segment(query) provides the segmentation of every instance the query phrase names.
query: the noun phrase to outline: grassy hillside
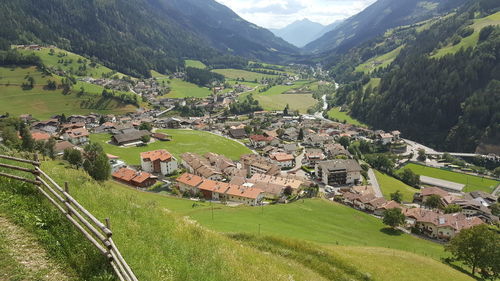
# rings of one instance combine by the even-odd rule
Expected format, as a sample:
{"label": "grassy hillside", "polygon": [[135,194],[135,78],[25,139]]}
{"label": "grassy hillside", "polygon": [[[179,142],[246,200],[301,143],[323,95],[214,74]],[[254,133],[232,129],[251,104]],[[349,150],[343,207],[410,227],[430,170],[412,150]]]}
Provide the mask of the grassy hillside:
{"label": "grassy hillside", "polygon": [[186,67],[192,67],[196,68],[205,69],[207,67],[203,62],[196,60],[185,60],[185,63]]}
{"label": "grassy hillside", "polygon": [[376,69],[381,68],[387,67],[399,54],[404,47],[404,45],[401,46],[387,53],[368,60],[362,64],[356,67],[355,71],[368,73]]}
{"label": "grassy hillside", "polygon": [[[97,63],[92,63],[90,60],[71,52],[54,47],[55,48],[41,48],[41,50],[18,50],[22,53],[28,54],[33,53],[40,57],[43,63],[43,64],[56,70],[63,70],[76,76],[89,76],[97,78],[101,78],[103,74],[117,74],[119,77],[124,75],[120,73],[117,73],[109,68]],[[85,65],[85,70],[78,70]]]}
{"label": "grassy hillside", "polygon": [[387,200],[390,200],[390,194],[395,193],[398,189],[402,193],[404,202],[413,202],[413,196],[418,190],[409,186],[402,182],[388,175],[382,173],[378,171],[375,171],[375,174],[383,195]]}
{"label": "grassy hillside", "polygon": [[271,75],[254,72],[246,71],[247,70],[233,69],[215,69],[212,71],[220,74],[224,76],[228,79],[234,80],[243,78],[244,80],[249,81],[254,81],[255,79],[259,80],[263,78],[274,78],[278,76],[274,75]]}
{"label": "grassy hillside", "polygon": [[496,13],[480,19],[475,19],[473,24],[470,27],[474,29],[474,32],[470,35],[466,37],[461,39],[459,43],[455,45],[449,45],[442,48],[434,52],[434,55],[431,57],[438,58],[448,54],[453,54],[462,49],[466,49],[470,47],[474,47],[478,44],[480,30],[484,27],[490,25],[500,25],[500,12]]}
{"label": "grassy hillside", "polygon": [[[396,235],[385,232],[379,220],[365,214],[346,207],[321,200],[308,200],[287,205],[278,205],[261,208],[242,207],[236,208],[215,205],[214,221],[230,218],[233,231],[228,237],[207,231],[192,219],[218,232],[219,228],[211,224],[211,206],[207,203],[198,203],[199,207],[193,208],[193,201],[168,197],[139,191],[110,181],[100,184],[93,181],[81,171],[71,169],[59,162],[44,162],[42,168],[60,184],[68,180],[71,194],[98,218],[110,217],[115,241],[126,259],[140,280],[427,280],[430,275],[435,280],[472,280],[432,258],[391,249],[367,247],[377,243],[394,248],[405,246],[417,247],[417,253],[425,253],[435,258],[443,255],[442,246],[405,235]],[[61,218],[53,217],[41,212],[50,205],[42,201],[34,188],[29,186],[20,187],[16,184],[8,184],[6,180],[0,178],[0,209],[16,219],[16,223],[26,227],[40,239],[45,247],[56,250],[48,252],[60,258],[62,265],[78,261],[77,273],[85,280],[107,280],[101,271],[87,267],[95,259],[86,260],[87,255],[73,255],[71,259],[64,259],[72,245],[65,243],[68,233],[77,241],[79,235],[71,227],[66,229],[63,236],[46,236],[45,231],[52,234],[54,226],[60,227]],[[254,224],[258,221],[262,222],[262,236],[258,237],[250,234],[233,234],[237,232],[257,233],[252,229],[243,226],[248,223]],[[321,237],[321,245],[294,240],[299,235],[310,241]],[[336,241],[343,245],[358,245],[363,247],[337,246]],[[62,244],[53,242],[54,237],[61,239]],[[410,266],[412,261],[418,261],[418,265]],[[427,270],[415,270],[415,266],[424,268]],[[80,245],[78,249],[86,249]]]}
{"label": "grassy hillside", "polygon": [[336,119],[340,121],[340,122],[344,122],[344,120],[347,124],[351,124],[359,126],[366,126],[366,125],[355,119],[350,116],[345,112],[340,111],[340,107],[336,107],[329,110],[328,113],[329,118]]}
{"label": "grassy hillside", "polygon": [[[71,94],[63,95],[61,89],[53,90],[47,90],[44,88],[49,80],[55,81],[60,84],[60,78],[53,76],[49,76],[37,71],[35,67],[19,68],[10,68],[0,67],[0,112],[8,112],[13,115],[17,115],[31,113],[35,118],[44,119],[54,115],[64,113],[68,115],[75,114],[87,114],[93,112],[105,114],[121,114],[135,111],[134,106],[129,105],[125,105],[114,99],[104,98],[100,96],[103,88],[99,86],[81,82],[78,82]],[[31,76],[35,81],[34,88],[29,90],[23,90],[20,85],[26,82],[26,76]],[[81,95],[77,94],[82,86],[85,88],[85,94]]]}
{"label": "grassy hillside", "polygon": [[477,190],[481,190],[490,193],[493,191],[500,182],[493,180],[471,175],[444,170],[411,163],[403,167],[402,169],[406,168],[410,169],[417,174],[449,181],[464,184],[466,185],[463,191],[468,192]]}
{"label": "grassy hillside", "polygon": [[104,148],[106,152],[118,156],[129,164],[136,165],[140,165],[140,153],[158,149],[166,149],[178,158],[182,153],[189,152],[203,154],[209,152],[219,153],[235,160],[239,158],[241,155],[251,153],[251,150],[238,142],[202,131],[186,130],[159,130],[157,131],[166,133],[172,137],[172,141],[164,142],[157,141],[144,147],[133,147],[123,148],[113,145],[107,144],[111,136],[108,134],[97,134],[91,135],[91,141],[100,143]]}

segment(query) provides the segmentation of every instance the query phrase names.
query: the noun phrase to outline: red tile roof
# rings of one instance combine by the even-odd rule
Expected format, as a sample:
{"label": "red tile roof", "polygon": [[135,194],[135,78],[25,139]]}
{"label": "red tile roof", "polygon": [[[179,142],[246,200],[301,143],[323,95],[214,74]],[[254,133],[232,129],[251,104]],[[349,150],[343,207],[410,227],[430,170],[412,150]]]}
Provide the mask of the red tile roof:
{"label": "red tile roof", "polygon": [[163,162],[164,161],[170,161],[172,158],[172,156],[168,151],[164,150],[157,150],[153,151],[145,152],[141,153],[141,158],[146,161],[154,161],[159,160]]}
{"label": "red tile roof", "polygon": [[49,140],[51,136],[50,135],[50,134],[42,132],[32,132],[31,134],[33,139],[36,141],[38,141]]}
{"label": "red tile roof", "polygon": [[203,182],[203,178],[200,177],[192,174],[186,173],[184,173],[184,174],[177,178],[176,181],[183,184],[194,187],[196,187],[202,183]]}
{"label": "red tile roof", "polygon": [[268,137],[267,137],[263,135],[251,135],[250,138],[251,140],[256,141],[258,142],[263,141],[269,142],[273,140],[274,138],[270,136]]}

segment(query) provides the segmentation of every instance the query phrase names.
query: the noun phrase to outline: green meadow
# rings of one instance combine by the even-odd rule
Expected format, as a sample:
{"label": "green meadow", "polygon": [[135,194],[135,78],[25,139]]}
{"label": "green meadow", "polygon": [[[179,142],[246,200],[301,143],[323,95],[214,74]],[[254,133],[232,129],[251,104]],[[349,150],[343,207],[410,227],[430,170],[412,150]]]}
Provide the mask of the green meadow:
{"label": "green meadow", "polygon": [[174,79],[170,80],[166,78],[160,78],[159,81],[165,81],[170,87],[171,91],[167,94],[162,97],[169,98],[181,98],[192,97],[201,98],[208,97],[212,93],[209,88],[203,87],[184,81],[180,79]]}
{"label": "green meadow", "polygon": [[366,126],[366,125],[355,119],[350,116],[345,112],[340,111],[340,107],[336,107],[331,109],[328,111],[328,117],[332,119],[336,119],[340,121],[341,122],[345,122],[348,124],[350,124],[360,126]]}
{"label": "green meadow", "polygon": [[388,175],[375,170],[375,174],[383,195],[387,200],[390,200],[390,194],[395,192],[399,190],[402,193],[404,202],[413,202],[413,195],[418,192],[418,190],[392,177]]}
{"label": "green meadow", "polygon": [[212,152],[224,155],[229,158],[235,160],[239,159],[241,155],[252,153],[247,147],[235,141],[203,131],[187,130],[170,130],[157,130],[171,136],[172,140],[167,142],[156,141],[143,147],[120,147],[107,143],[112,137],[108,134],[95,134],[91,135],[90,141],[100,143],[107,153],[118,156],[130,165],[140,165],[140,153],[142,152],[160,149],[165,149],[172,153],[179,159],[180,155],[186,152],[191,152],[200,154],[204,154],[208,152]]}
{"label": "green meadow", "polygon": [[185,60],[185,63],[186,67],[192,67],[196,68],[205,69],[207,66],[202,62],[198,60]]}
{"label": "green meadow", "polygon": [[252,72],[244,70],[236,69],[214,69],[213,72],[218,73],[226,77],[226,79],[234,80],[243,78],[246,81],[254,81],[255,79],[260,80],[264,78],[276,78],[277,76],[278,75],[261,74],[263,73]]}
{"label": "green meadow", "polygon": [[493,192],[496,187],[500,182],[495,180],[480,177],[446,170],[411,163],[403,167],[402,169],[406,168],[410,169],[417,174],[449,181],[462,184],[465,184],[464,192],[468,192],[478,190],[484,191],[489,193]]}

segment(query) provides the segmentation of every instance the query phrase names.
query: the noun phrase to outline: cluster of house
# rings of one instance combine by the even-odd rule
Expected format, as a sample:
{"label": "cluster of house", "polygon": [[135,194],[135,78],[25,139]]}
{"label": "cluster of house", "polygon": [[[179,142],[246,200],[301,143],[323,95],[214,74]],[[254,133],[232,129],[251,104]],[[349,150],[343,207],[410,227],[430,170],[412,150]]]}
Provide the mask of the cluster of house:
{"label": "cluster of house", "polygon": [[[389,201],[381,197],[376,197],[372,186],[354,186],[347,189],[342,190],[341,195],[338,199],[345,204],[378,216],[383,216],[385,211],[394,208],[400,208],[405,217],[405,228],[418,230],[423,234],[433,239],[448,240],[452,238],[462,230],[484,223],[498,223],[499,219],[493,215],[488,207],[494,204],[499,199],[485,192],[477,191],[467,193],[463,196],[456,196],[436,187],[427,187],[422,189],[421,192],[416,194],[413,203],[409,204],[400,204],[391,200]],[[429,209],[425,207],[425,202],[434,194],[440,197],[441,209]],[[445,207],[452,204],[460,206],[460,212],[447,214],[442,211]]]}

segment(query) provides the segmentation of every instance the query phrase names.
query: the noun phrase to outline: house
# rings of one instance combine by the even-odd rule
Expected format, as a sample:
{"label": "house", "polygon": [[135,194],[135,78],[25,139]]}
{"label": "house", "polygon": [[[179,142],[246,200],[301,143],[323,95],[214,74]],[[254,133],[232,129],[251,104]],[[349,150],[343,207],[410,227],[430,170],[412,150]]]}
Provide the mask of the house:
{"label": "house", "polygon": [[169,175],[174,173],[178,169],[177,160],[172,154],[165,150],[157,150],[151,151],[141,153],[140,158],[141,156],[141,166],[142,170],[150,173],[154,173],[164,175]]}
{"label": "house", "polygon": [[112,174],[113,179],[117,181],[125,184],[143,188],[151,186],[157,182],[156,178],[150,174],[146,172],[138,172],[134,170],[127,168],[121,168]]}
{"label": "house", "polygon": [[391,134],[393,137],[393,141],[399,141],[401,139],[400,135],[401,137],[401,132],[397,130],[393,131],[392,130]]}
{"label": "house", "polygon": [[191,174],[187,173],[185,173],[176,179],[180,192],[190,192],[193,194],[195,194],[199,192],[198,186],[202,183],[204,179],[203,178],[196,175]]}
{"label": "house", "polygon": [[337,159],[321,162],[316,164],[315,171],[316,176],[323,184],[332,186],[339,185],[350,185],[357,184],[361,179],[361,173],[362,169],[356,160],[350,159]]}
{"label": "house", "polygon": [[293,155],[285,153],[274,153],[269,156],[269,157],[273,162],[283,169],[284,168],[291,168],[295,166],[295,158]]}
{"label": "house", "polygon": [[395,201],[391,200],[389,201],[387,201],[383,204],[374,210],[374,214],[378,216],[383,216],[385,211],[391,209],[397,208],[402,209],[401,205]]}
{"label": "house", "polygon": [[199,190],[204,198],[208,200],[218,200],[223,199],[226,192],[230,187],[232,185],[227,183],[205,179],[198,187]]}
{"label": "house", "polygon": [[283,144],[283,149],[285,152],[294,154],[297,150],[298,148],[297,143],[287,143]]}
{"label": "house", "polygon": [[469,217],[479,217],[484,221],[488,223],[494,223],[498,222],[499,218],[493,215],[490,209],[486,207],[480,202],[475,200],[460,199],[455,201],[452,203],[461,207],[461,213]]}
{"label": "house", "polygon": [[373,213],[380,208],[383,208],[381,207],[388,202],[387,201],[385,198],[381,197],[378,198],[372,199],[372,200],[365,204],[365,210],[369,212]]}
{"label": "house", "polygon": [[351,155],[343,146],[337,143],[333,144],[328,144],[324,145],[323,149],[326,155],[329,159],[331,159],[335,158],[340,155],[349,156]]}
{"label": "house", "polygon": [[87,129],[83,127],[78,127],[80,128],[75,128],[69,129],[64,132],[62,136],[62,139],[70,142],[76,145],[83,145],[88,143],[90,134]]}
{"label": "house", "polygon": [[75,145],[67,141],[60,141],[56,143],[54,147],[54,151],[57,156],[59,156],[63,155],[65,150],[67,149],[71,149],[75,148]]}
{"label": "house", "polygon": [[253,179],[246,179],[245,177],[237,176],[232,178],[230,184],[246,186],[247,187],[253,187],[261,189],[264,193],[265,198],[274,199],[278,199],[282,197],[284,193],[286,187],[282,185],[276,184],[269,182],[261,181],[257,181]]}
{"label": "house", "polygon": [[428,210],[417,208],[413,209],[410,209],[404,212],[405,216],[410,218],[416,228],[420,229],[422,233],[431,238],[437,239],[448,240],[457,235],[461,230],[485,223],[482,220],[476,217],[468,217],[461,213],[447,214],[443,214]]}
{"label": "house", "polygon": [[421,190],[420,195],[419,194],[422,203],[425,203],[430,196],[435,195],[436,195],[442,198],[448,196],[449,194],[449,193],[439,188],[435,187],[426,187]]}
{"label": "house", "polygon": [[333,142],[333,138],[327,135],[316,134],[312,134],[307,136],[304,143],[309,146],[312,147],[322,147],[326,144],[332,142]]}
{"label": "house", "polygon": [[376,198],[374,194],[364,194],[366,195],[361,195],[361,196],[355,199],[354,199],[353,203],[354,207],[359,208],[357,209],[363,210],[367,209],[367,205],[368,203]]}
{"label": "house", "polygon": [[277,165],[271,162],[267,159],[258,155],[254,154],[248,154],[240,156],[240,161],[244,170],[246,170],[248,176],[252,176],[257,173],[262,174],[272,175],[273,176],[281,174],[281,168]]}
{"label": "house", "polygon": [[119,157],[114,155],[108,154],[106,154],[110,164],[112,173],[113,173],[117,171],[122,168],[126,168],[127,166],[125,162],[119,159]]}
{"label": "house", "polygon": [[211,165],[210,161],[203,157],[199,155],[191,153],[185,153],[181,155],[182,165],[186,168],[188,172],[202,177],[208,179],[216,181],[220,181],[224,179],[223,173]]}
{"label": "house", "polygon": [[316,164],[325,160],[327,158],[326,157],[321,149],[313,148],[307,148],[305,151],[303,160],[303,164],[309,167],[315,167]]}
{"label": "house", "polygon": [[44,141],[42,142],[48,141],[51,137],[51,135],[47,133],[43,132],[35,131],[34,133],[32,130],[31,135],[33,140],[36,141]]}
{"label": "house", "polygon": [[474,200],[481,203],[484,206],[488,207],[494,204],[498,201],[498,197],[495,196],[491,194],[487,193],[483,191],[473,191],[465,194],[464,197],[465,199]]}
{"label": "house", "polygon": [[355,193],[347,191],[348,192],[344,192],[343,195],[342,200],[344,204],[347,204],[351,206],[354,206],[354,201],[358,199],[358,198],[362,196],[362,195]]}
{"label": "house", "polygon": [[394,136],[392,134],[388,133],[380,133],[378,134],[377,135],[377,139],[381,144],[386,145],[392,142]]}
{"label": "house", "polygon": [[58,132],[59,126],[59,121],[56,119],[51,119],[49,120],[36,122],[32,124],[32,129],[39,131],[42,131],[52,135]]}
{"label": "house", "polygon": [[281,176],[277,176],[255,173],[248,181],[255,183],[262,183],[276,185],[281,186],[284,188],[288,188],[288,187],[292,189],[292,193],[297,193],[305,183],[304,181],[288,176],[288,177]]}
{"label": "house", "polygon": [[150,135],[150,132],[149,132],[145,130],[138,130],[132,129],[124,133],[123,133],[112,136],[111,140],[115,145],[124,146],[129,146],[138,144],[142,143],[142,140],[141,140],[143,136]]}
{"label": "house", "polygon": [[252,206],[260,205],[264,197],[264,192],[258,188],[241,186],[230,185],[224,195],[225,200],[237,202],[246,204]]}
{"label": "house", "polygon": [[270,137],[262,135],[252,135],[249,137],[251,145],[256,148],[262,148],[268,145],[272,145],[271,144],[275,139],[274,137]]}
{"label": "house", "polygon": [[247,137],[247,134],[244,128],[237,128],[235,129],[229,129],[228,132],[231,137],[237,139],[242,139]]}

